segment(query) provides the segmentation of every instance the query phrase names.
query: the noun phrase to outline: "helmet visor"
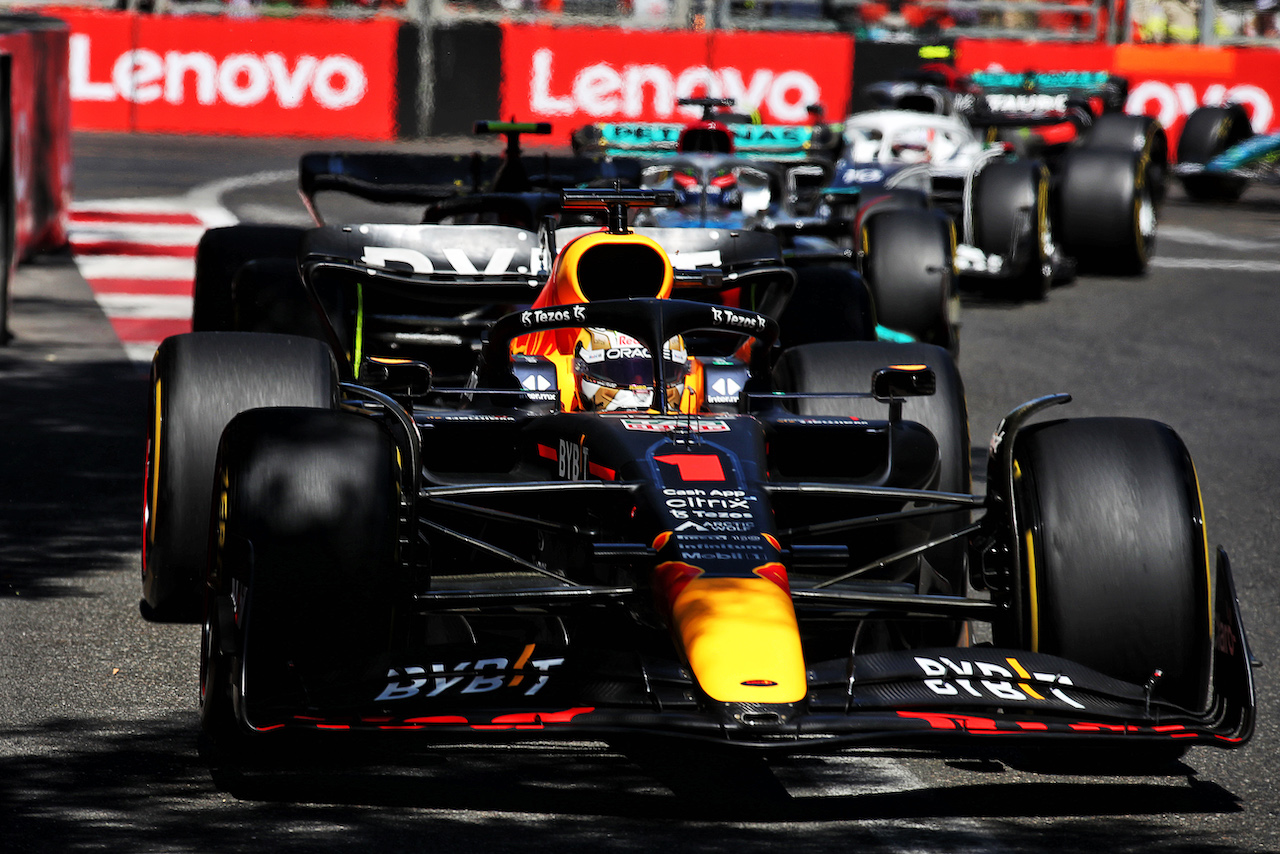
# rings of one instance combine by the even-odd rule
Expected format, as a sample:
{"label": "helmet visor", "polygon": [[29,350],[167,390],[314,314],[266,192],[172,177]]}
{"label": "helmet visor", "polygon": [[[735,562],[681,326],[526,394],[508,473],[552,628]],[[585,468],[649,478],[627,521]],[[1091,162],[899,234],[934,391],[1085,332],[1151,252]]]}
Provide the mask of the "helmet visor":
{"label": "helmet visor", "polygon": [[[582,349],[578,352],[576,368],[580,376],[591,379],[600,385],[623,389],[638,386],[650,387],[654,377],[653,367],[648,349],[642,346],[618,346],[599,349]],[[669,384],[682,383],[688,372],[688,358],[685,350],[666,347],[664,351],[664,375]]]}

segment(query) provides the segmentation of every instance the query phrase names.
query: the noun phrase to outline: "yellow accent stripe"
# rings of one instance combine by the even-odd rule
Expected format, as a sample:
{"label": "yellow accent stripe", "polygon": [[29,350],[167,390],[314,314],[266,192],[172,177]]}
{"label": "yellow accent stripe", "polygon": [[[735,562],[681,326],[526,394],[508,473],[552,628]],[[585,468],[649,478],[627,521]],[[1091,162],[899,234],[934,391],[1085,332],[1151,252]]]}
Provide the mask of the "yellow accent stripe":
{"label": "yellow accent stripe", "polygon": [[[1029,527],[1024,531],[1024,552],[1025,558],[1028,600],[1030,619],[1030,651],[1038,651],[1039,619],[1038,593],[1037,586],[1037,571],[1033,533]],[[1013,466],[1013,474],[1015,483],[1021,480],[1022,474],[1019,464],[1015,459]]]}
{"label": "yellow accent stripe", "polygon": [[353,365],[353,376],[358,376],[362,362],[363,340],[364,307],[363,302],[363,286],[357,282],[356,289],[357,302]]}
{"label": "yellow accent stripe", "polygon": [[[522,669],[531,657],[535,648],[535,644],[527,644],[521,655],[512,668],[518,670]],[[521,683],[523,679],[523,674],[514,676],[508,686],[515,686]]]}
{"label": "yellow accent stripe", "polygon": [[1207,522],[1199,479],[1194,460],[1191,460],[1192,472],[1196,490],[1197,509],[1201,527],[1205,564],[1205,572],[1208,620],[1208,630],[1211,643],[1215,642],[1215,605],[1212,573],[1213,568],[1207,531]]}
{"label": "yellow accent stripe", "polygon": [[1031,674],[1015,659],[1011,657],[1007,657],[1006,660],[1019,676],[1021,679],[1029,679]]}
{"label": "yellow accent stripe", "polygon": [[226,524],[229,517],[229,474],[224,468],[222,480],[220,487],[218,534],[218,546],[220,549],[225,547],[226,535]]}
{"label": "yellow accent stripe", "polygon": [[160,466],[161,433],[162,413],[162,384],[158,378],[154,385],[153,397],[154,409],[153,444],[151,451],[151,480],[150,511],[148,515],[148,542],[154,542],[158,496],[158,489]]}
{"label": "yellow accent stripe", "polygon": [[1030,651],[1039,651],[1038,644],[1038,634],[1039,630],[1038,609],[1037,574],[1034,543],[1032,531],[1027,529],[1024,536],[1025,541],[1024,550],[1026,556],[1027,574],[1027,588],[1030,618]]}
{"label": "yellow accent stripe", "polygon": [[1034,699],[1040,700],[1044,700],[1045,698],[1025,683],[1019,683],[1018,686],[1025,693]]}

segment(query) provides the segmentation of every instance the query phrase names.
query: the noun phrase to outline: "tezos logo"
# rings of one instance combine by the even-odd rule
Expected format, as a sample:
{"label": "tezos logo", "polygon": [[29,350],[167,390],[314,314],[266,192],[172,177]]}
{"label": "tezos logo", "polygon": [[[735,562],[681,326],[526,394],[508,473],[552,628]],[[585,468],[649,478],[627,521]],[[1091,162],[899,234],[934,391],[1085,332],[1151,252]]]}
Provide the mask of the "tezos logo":
{"label": "tezos logo", "polygon": [[575,305],[570,308],[556,309],[540,309],[526,310],[520,315],[522,324],[527,327],[535,324],[568,322],[585,320],[586,315],[584,307],[580,305]]}
{"label": "tezos logo", "polygon": [[740,314],[736,312],[716,307],[711,307],[713,321],[716,325],[753,330],[759,330],[765,328],[766,322],[762,316]]}

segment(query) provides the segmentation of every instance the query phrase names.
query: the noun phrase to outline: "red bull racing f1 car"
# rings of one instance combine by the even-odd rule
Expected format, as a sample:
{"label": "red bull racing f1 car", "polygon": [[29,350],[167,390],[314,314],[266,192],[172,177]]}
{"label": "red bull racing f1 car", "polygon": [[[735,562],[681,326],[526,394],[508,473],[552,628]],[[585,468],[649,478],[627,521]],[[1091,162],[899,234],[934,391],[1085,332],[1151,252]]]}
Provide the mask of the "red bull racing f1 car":
{"label": "red bull racing f1 car", "polygon": [[[1069,397],[1055,394],[1015,408],[992,436],[986,495],[971,494],[969,433],[962,382],[947,351],[930,345],[837,340],[777,348],[777,319],[745,308],[721,278],[673,293],[676,272],[659,243],[627,227],[627,208],[663,202],[650,192],[566,191],[564,207],[601,211],[608,225],[543,248],[553,257],[529,306],[500,317],[487,332],[469,382],[437,388],[427,365],[362,346],[360,301],[378,291],[426,301],[487,288],[482,266],[445,281],[409,264],[370,265],[361,226],[326,226],[305,235],[299,267],[329,341],[273,333],[200,332],[168,338],[155,357],[144,526],[144,598],[156,613],[185,598],[202,600],[201,721],[217,743],[259,745],[288,730],[415,736],[608,738],[627,733],[674,735],[749,748],[811,753],[862,744],[975,746],[996,743],[1096,745],[1139,754],[1197,746],[1239,747],[1250,738],[1255,714],[1250,659],[1225,551],[1209,549],[1195,471],[1172,428],[1139,418],[1030,420]],[[406,246],[435,234],[429,224],[401,234]],[[989,625],[991,641],[973,641],[972,624]],[[184,553],[183,544],[203,537],[209,548]]]}

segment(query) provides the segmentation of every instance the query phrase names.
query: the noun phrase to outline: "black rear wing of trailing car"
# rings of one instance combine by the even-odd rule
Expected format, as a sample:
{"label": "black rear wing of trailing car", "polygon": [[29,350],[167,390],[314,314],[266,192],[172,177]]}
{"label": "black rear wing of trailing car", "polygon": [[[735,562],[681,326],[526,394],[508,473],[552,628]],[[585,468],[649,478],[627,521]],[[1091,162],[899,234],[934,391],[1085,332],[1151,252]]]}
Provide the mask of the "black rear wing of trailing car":
{"label": "black rear wing of trailing car", "polygon": [[312,280],[321,270],[336,270],[404,298],[473,304],[532,302],[545,279],[543,249],[537,232],[504,225],[438,225],[359,224],[316,228],[304,234],[298,261],[305,280]]}
{"label": "black rear wing of trailing car", "polygon": [[314,152],[303,155],[299,165],[299,193],[316,224],[326,224],[317,201],[320,192],[338,192],[380,204],[429,204],[459,197],[487,193],[557,192],[563,188],[583,186],[638,186],[642,161],[632,158],[591,159],[543,153],[521,155],[519,168],[509,168],[507,155],[475,152],[468,154],[446,155],[393,152]]}

